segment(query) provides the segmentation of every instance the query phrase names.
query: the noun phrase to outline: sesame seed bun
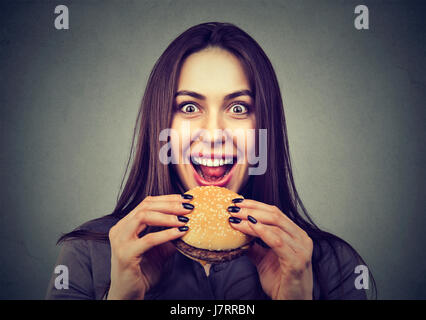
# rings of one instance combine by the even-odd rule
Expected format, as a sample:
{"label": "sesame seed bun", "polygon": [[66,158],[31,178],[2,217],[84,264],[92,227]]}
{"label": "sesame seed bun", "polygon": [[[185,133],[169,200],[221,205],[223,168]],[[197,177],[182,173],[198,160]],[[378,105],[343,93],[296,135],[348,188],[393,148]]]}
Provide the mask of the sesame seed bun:
{"label": "sesame seed bun", "polygon": [[222,187],[212,186],[198,186],[185,193],[194,196],[190,203],[194,205],[194,209],[190,213],[186,215],[190,220],[187,224],[189,231],[182,237],[174,241],[175,245],[180,252],[189,257],[202,263],[217,263],[229,261],[240,256],[249,249],[251,243],[252,237],[232,228],[228,219],[231,215],[226,209],[234,204],[231,199],[244,198],[233,191]]}

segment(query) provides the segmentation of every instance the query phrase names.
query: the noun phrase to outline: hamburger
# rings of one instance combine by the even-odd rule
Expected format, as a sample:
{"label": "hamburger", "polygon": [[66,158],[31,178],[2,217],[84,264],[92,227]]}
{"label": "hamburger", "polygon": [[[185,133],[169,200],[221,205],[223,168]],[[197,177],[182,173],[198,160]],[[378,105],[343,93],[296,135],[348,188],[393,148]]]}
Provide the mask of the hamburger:
{"label": "hamburger", "polygon": [[194,196],[189,203],[194,204],[194,209],[190,213],[186,215],[189,219],[187,225],[189,228],[188,232],[180,238],[173,241],[178,251],[190,258],[199,262],[203,265],[207,263],[220,263],[232,260],[244,254],[250,248],[252,237],[232,228],[228,219],[231,215],[227,210],[228,207],[234,205],[232,199],[243,197],[232,191],[223,187],[211,186],[198,186],[184,193]]}

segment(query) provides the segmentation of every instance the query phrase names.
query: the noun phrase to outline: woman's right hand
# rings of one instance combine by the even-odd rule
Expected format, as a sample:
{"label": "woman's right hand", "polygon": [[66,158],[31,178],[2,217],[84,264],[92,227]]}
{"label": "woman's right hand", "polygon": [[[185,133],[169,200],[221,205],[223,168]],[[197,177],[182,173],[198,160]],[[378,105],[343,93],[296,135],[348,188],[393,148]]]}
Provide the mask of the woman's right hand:
{"label": "woman's right hand", "polygon": [[[188,220],[184,215],[190,213],[193,207],[188,200],[179,195],[150,196],[146,197],[139,205],[110,229],[109,236],[111,247],[111,284],[107,299],[144,299],[145,293],[159,281],[165,262],[175,250],[174,246],[169,242],[184,235],[187,230],[185,224]],[[149,233],[141,237],[137,236],[148,226],[171,227],[157,232]],[[185,202],[192,208],[188,209],[184,207]]]}

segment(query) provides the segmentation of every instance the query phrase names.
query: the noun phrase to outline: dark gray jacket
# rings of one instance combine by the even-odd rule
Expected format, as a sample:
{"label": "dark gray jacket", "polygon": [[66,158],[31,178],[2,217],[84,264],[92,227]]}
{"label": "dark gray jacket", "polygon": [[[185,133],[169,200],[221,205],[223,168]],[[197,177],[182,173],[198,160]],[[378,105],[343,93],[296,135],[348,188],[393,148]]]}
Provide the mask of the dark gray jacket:
{"label": "dark gray jacket", "polygon": [[[160,299],[164,300],[185,299],[219,299],[223,300],[234,299],[238,300],[255,299],[269,299],[262,289],[256,268],[245,255],[228,263],[212,264],[208,277],[200,264],[177,252],[171,258],[170,269],[165,272],[160,282],[145,295],[145,299]],[[107,291],[110,279],[110,266],[111,252],[109,243],[97,241],[77,239],[63,242],[56,265],[64,265],[68,268],[69,288],[56,289],[55,284],[55,279],[59,275],[52,272],[52,277],[48,287],[46,299],[104,299]],[[322,244],[323,254],[319,264],[321,274],[314,274],[314,299],[366,299],[366,291],[355,287],[355,279],[358,275],[354,271],[359,262],[349,249],[343,245],[336,247],[341,264],[342,276],[340,276],[336,259],[331,253],[331,249],[328,245]],[[88,222],[79,228],[82,229],[108,233],[109,229],[119,220],[112,218],[104,218]],[[320,294],[318,282],[319,275],[327,285],[327,292],[326,297]],[[314,244],[314,253],[318,248],[318,244]]]}

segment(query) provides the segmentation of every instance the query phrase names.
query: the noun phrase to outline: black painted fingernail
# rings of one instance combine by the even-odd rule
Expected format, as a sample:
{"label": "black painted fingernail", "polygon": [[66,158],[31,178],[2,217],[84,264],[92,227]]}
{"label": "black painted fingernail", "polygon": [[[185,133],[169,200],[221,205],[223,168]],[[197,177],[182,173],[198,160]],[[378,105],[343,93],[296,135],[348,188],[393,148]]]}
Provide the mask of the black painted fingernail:
{"label": "black painted fingernail", "polygon": [[242,198],[236,198],[231,201],[234,203],[239,203],[243,202],[244,199]]}
{"label": "black painted fingernail", "polygon": [[257,220],[253,217],[249,215],[248,214],[247,218],[251,223],[256,224],[257,222]]}
{"label": "black painted fingernail", "polygon": [[242,219],[241,219],[237,217],[229,217],[229,222],[236,224],[240,223]]}
{"label": "black painted fingernail", "polygon": [[189,194],[183,194],[181,195],[183,199],[185,199],[189,200],[193,199],[193,196]]}
{"label": "black painted fingernail", "polygon": [[189,221],[189,218],[184,216],[177,216],[177,218],[180,222],[184,222],[185,223]]}
{"label": "black painted fingernail", "polygon": [[194,205],[193,205],[189,203],[182,203],[182,206],[186,209],[190,210],[194,209]]}
{"label": "black painted fingernail", "polygon": [[182,232],[186,231],[190,228],[187,226],[180,226],[182,227],[178,227],[178,230]]}
{"label": "black painted fingernail", "polygon": [[236,206],[230,206],[226,209],[230,212],[235,213],[239,212],[241,208]]}

